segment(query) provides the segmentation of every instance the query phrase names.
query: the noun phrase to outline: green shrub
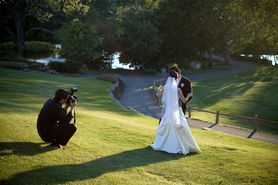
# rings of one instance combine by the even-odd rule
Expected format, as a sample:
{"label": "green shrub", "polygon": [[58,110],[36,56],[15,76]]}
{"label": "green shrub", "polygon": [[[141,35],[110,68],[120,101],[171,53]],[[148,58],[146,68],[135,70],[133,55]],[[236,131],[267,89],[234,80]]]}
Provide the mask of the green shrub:
{"label": "green shrub", "polygon": [[227,62],[215,59],[212,59],[204,57],[200,57],[200,61],[202,65],[202,68],[208,69],[211,68],[218,66],[224,66],[229,64]]}
{"label": "green shrub", "polygon": [[236,60],[246,61],[254,63],[261,65],[272,65],[272,62],[270,60],[257,58],[258,57],[250,57],[237,55],[233,54],[235,55],[231,55],[232,58]]}
{"label": "green shrub", "polygon": [[0,50],[3,51],[16,51],[16,45],[12,42],[3,42],[5,43],[0,43]]}
{"label": "green shrub", "polygon": [[[29,54],[37,54],[48,53],[52,53],[54,48],[54,47],[51,43],[47,42],[35,41],[25,41],[25,49],[28,55]],[[16,52],[16,45],[14,43],[10,42],[0,43],[0,50],[7,51],[12,51]]]}
{"label": "green shrub", "polygon": [[19,62],[27,62],[29,61],[25,58],[21,56],[14,52],[10,51],[0,51],[0,61],[4,61]]}
{"label": "green shrub", "polygon": [[49,64],[48,62],[48,67],[52,70],[59,71],[60,72],[64,70],[65,64],[60,62],[50,62]]}
{"label": "green shrub", "polygon": [[27,62],[28,64],[30,69],[32,69],[36,70],[45,68],[47,66],[43,63],[41,63],[33,61],[29,61]]}
{"label": "green shrub", "polygon": [[12,69],[23,70],[29,70],[29,68],[28,64],[21,62],[0,62],[0,67],[8,68]]}
{"label": "green shrub", "polygon": [[26,41],[25,44],[25,46],[27,54],[37,54],[48,53],[52,53],[54,48],[54,47],[51,43],[38,41]]}
{"label": "green shrub", "polygon": [[[14,64],[15,65],[14,69],[15,67],[15,69],[19,68],[17,67],[20,63],[24,63],[28,65],[30,69],[40,69],[46,67],[45,64],[33,61],[30,61],[14,52],[10,51],[0,51],[0,61],[5,62],[10,62],[6,64],[13,63],[19,63],[18,64]],[[13,68],[13,66],[13,64],[10,64],[12,65],[10,68]]]}
{"label": "green shrub", "polygon": [[66,63],[61,62],[57,62],[53,61],[48,64],[48,67],[52,70],[59,71],[57,72],[64,73],[74,73],[78,71],[79,71],[80,67],[80,64],[70,61],[64,62]]}
{"label": "green shrub", "polygon": [[82,21],[75,20],[68,25],[66,29],[63,30],[62,39],[62,54],[65,58],[69,58],[83,64],[86,64],[87,66],[91,66],[90,64],[98,63],[97,62],[98,59],[102,58],[102,49],[101,49],[103,38],[97,32],[97,31],[96,27],[90,24],[81,22]]}

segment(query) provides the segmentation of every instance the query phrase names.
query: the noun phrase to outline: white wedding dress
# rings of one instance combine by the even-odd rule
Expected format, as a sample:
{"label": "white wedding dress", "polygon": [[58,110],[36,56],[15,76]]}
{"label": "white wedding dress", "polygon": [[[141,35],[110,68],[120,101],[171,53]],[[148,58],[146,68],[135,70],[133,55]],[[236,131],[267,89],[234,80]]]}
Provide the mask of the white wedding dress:
{"label": "white wedding dress", "polygon": [[154,143],[150,146],[155,150],[164,151],[170,153],[179,153],[185,155],[189,153],[197,153],[202,152],[193,137],[190,129],[181,108],[178,103],[179,98],[178,95],[178,89],[176,80],[172,77],[168,77],[168,78],[164,87],[162,99],[163,104],[163,108],[161,121],[158,127],[156,137]]}

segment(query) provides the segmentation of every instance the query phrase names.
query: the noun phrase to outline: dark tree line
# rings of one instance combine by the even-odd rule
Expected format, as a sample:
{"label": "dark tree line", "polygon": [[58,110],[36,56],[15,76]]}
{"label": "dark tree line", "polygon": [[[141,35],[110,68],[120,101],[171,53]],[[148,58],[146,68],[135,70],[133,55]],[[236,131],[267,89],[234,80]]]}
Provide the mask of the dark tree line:
{"label": "dark tree line", "polygon": [[[242,53],[255,55],[266,54],[278,54],[278,0],[272,0],[158,0],[45,0],[2,0],[1,5],[1,34],[10,35],[9,39],[17,44],[17,50],[19,54],[24,54],[24,46],[25,34],[37,30],[45,31],[66,30],[61,28],[72,28],[73,31],[68,30],[66,39],[74,38],[75,42],[66,41],[64,36],[61,40],[72,45],[66,47],[68,51],[72,51],[69,47],[91,47],[90,43],[95,50],[84,49],[91,52],[82,56],[83,63],[98,62],[107,58],[117,51],[121,52],[121,62],[129,63],[139,68],[159,68],[170,62],[184,63],[201,58],[203,54],[221,54],[228,63],[231,54],[238,54]],[[74,24],[70,21],[78,19],[82,23]],[[75,27],[71,25],[80,25],[81,29]],[[79,39],[86,44],[78,43]],[[91,42],[85,42],[87,37]],[[70,33],[76,35],[71,38]],[[57,21],[61,24],[53,24]]]}
{"label": "dark tree line", "polygon": [[[204,53],[210,54],[213,52],[224,56],[225,61],[229,62],[231,54],[238,54],[242,53],[251,54],[255,56],[269,53],[273,54],[278,52],[278,23],[278,1],[274,0],[197,0],[157,0],[149,1],[137,1],[137,5],[126,5],[122,7],[123,11],[119,12],[120,18],[119,24],[124,37],[119,37],[124,46],[122,52],[130,54],[122,60],[126,62],[130,62],[138,66],[138,58],[136,55],[138,50],[135,46],[141,45],[139,52],[144,49],[144,45],[146,46],[145,50],[151,51],[151,57],[142,59],[139,65],[147,66],[153,64],[159,67],[170,62],[187,62],[195,59],[199,59]],[[137,31],[146,26],[142,21],[148,22],[148,28],[146,28],[149,32],[140,31],[136,36],[136,32],[130,30],[137,24]],[[133,7],[136,7],[129,14],[125,13]],[[152,40],[152,48],[147,44]],[[157,30],[156,32],[150,33],[152,30]],[[136,15],[139,11],[141,15]]]}
{"label": "dark tree line", "polygon": [[45,22],[56,17],[68,17],[73,16],[77,17],[85,13],[88,8],[85,4],[86,1],[76,0],[70,0],[72,1],[64,0],[2,0],[0,3],[0,21],[0,25],[2,29],[4,28],[10,36],[11,40],[16,44],[18,54],[24,55],[25,49],[25,37],[26,33],[36,30],[51,32],[51,31],[43,27],[36,26],[41,22]]}

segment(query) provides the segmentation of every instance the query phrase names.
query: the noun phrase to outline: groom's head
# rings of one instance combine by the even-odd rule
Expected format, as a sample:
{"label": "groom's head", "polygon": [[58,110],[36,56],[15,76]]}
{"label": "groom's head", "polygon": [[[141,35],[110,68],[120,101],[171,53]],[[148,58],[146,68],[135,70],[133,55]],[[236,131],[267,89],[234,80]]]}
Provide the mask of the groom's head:
{"label": "groom's head", "polygon": [[174,71],[179,74],[180,74],[180,70],[177,64],[175,64],[169,68],[169,72],[173,70]]}
{"label": "groom's head", "polygon": [[178,73],[174,70],[170,70],[169,72],[169,76],[174,78],[177,79],[178,77]]}
{"label": "groom's head", "polygon": [[180,70],[177,64],[175,64],[169,68],[169,76],[175,77],[173,75],[175,74],[176,77],[174,78],[179,78],[180,76]]}

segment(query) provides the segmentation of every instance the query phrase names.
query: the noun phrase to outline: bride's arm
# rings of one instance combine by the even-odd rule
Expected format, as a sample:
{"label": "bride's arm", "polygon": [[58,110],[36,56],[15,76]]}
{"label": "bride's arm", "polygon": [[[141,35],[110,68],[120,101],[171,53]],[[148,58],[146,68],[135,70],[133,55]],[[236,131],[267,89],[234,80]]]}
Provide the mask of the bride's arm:
{"label": "bride's arm", "polygon": [[158,98],[161,99],[163,92],[163,87],[159,87],[157,94]]}
{"label": "bride's arm", "polygon": [[181,103],[186,103],[187,100],[186,99],[183,94],[181,89],[179,88],[178,87],[178,91],[179,99],[183,102]]}

